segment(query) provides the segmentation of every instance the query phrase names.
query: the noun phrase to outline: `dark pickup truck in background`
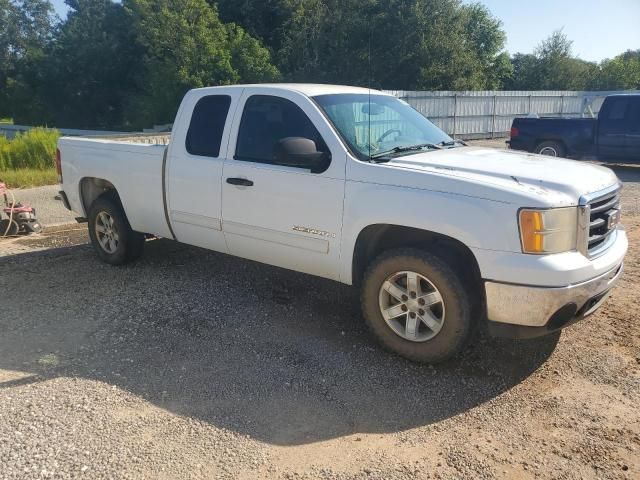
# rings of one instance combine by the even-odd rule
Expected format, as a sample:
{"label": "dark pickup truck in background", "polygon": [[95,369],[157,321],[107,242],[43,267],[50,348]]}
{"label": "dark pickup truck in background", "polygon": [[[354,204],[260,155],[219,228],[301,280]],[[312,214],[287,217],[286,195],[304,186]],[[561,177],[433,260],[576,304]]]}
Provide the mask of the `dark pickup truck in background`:
{"label": "dark pickup truck in background", "polygon": [[588,156],[594,156],[600,160],[640,160],[640,94],[620,94],[606,97],[597,118],[515,118],[511,129],[510,148],[550,156],[578,158]]}

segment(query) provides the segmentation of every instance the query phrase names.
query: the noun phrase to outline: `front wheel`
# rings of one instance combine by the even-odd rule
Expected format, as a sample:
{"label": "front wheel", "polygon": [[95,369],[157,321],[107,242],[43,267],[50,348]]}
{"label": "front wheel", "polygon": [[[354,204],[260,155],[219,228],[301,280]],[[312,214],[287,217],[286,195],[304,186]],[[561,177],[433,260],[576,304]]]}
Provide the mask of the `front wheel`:
{"label": "front wheel", "polygon": [[438,363],[453,357],[463,349],[472,332],[471,299],[461,280],[455,272],[438,257],[422,250],[406,248],[386,252],[373,261],[367,270],[363,283],[361,299],[364,317],[370,329],[385,348],[413,361],[428,363]]}
{"label": "front wheel", "polygon": [[91,207],[88,222],[89,235],[93,246],[99,258],[105,262],[114,265],[121,265],[137,259],[142,253],[145,240],[143,234],[133,231],[119,202],[111,196],[104,196],[97,199]]}

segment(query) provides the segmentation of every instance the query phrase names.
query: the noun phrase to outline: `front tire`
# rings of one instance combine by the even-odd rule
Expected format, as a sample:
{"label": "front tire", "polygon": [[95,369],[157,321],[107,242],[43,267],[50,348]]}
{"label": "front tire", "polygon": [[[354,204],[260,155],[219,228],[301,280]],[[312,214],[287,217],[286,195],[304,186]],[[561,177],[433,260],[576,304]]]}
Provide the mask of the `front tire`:
{"label": "front tire", "polygon": [[413,361],[424,363],[438,363],[453,357],[462,351],[472,333],[471,298],[456,272],[438,257],[425,251],[411,248],[386,251],[373,261],[365,273],[361,296],[362,309],[366,323],[381,344],[387,349]]}
{"label": "front tire", "polygon": [[89,235],[93,246],[99,258],[106,263],[113,265],[121,265],[137,259],[142,253],[145,239],[143,234],[133,231],[118,200],[111,195],[106,195],[98,198],[92,205],[89,214],[88,225]]}

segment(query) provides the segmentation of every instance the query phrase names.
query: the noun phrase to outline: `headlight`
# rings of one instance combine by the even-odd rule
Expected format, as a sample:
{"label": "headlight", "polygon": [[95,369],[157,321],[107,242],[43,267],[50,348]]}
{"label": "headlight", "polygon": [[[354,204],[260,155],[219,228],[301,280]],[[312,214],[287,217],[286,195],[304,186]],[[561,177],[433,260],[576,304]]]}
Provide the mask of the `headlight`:
{"label": "headlight", "polygon": [[545,254],[566,252],[576,249],[578,214],[576,206],[546,210],[523,209],[519,211],[519,223],[522,249],[524,253],[535,254]]}

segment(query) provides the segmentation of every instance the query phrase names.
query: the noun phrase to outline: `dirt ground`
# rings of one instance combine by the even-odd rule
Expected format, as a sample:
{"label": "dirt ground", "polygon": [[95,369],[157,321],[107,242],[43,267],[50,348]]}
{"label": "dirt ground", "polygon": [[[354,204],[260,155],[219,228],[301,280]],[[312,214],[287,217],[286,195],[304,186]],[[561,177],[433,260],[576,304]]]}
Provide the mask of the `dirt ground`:
{"label": "dirt ground", "polygon": [[624,277],[604,306],[594,315],[560,335],[521,343],[479,336],[460,359],[435,367],[416,365],[381,350],[362,325],[356,294],[347,286],[162,240],[147,242],[145,256],[134,265],[114,269],[98,262],[87,244],[84,226],[62,227],[39,236],[0,243],[0,377],[0,479],[50,478],[401,479],[516,478],[521,479],[640,478],[640,239],[639,172],[623,168],[618,174],[625,181],[623,218],[631,241]]}

